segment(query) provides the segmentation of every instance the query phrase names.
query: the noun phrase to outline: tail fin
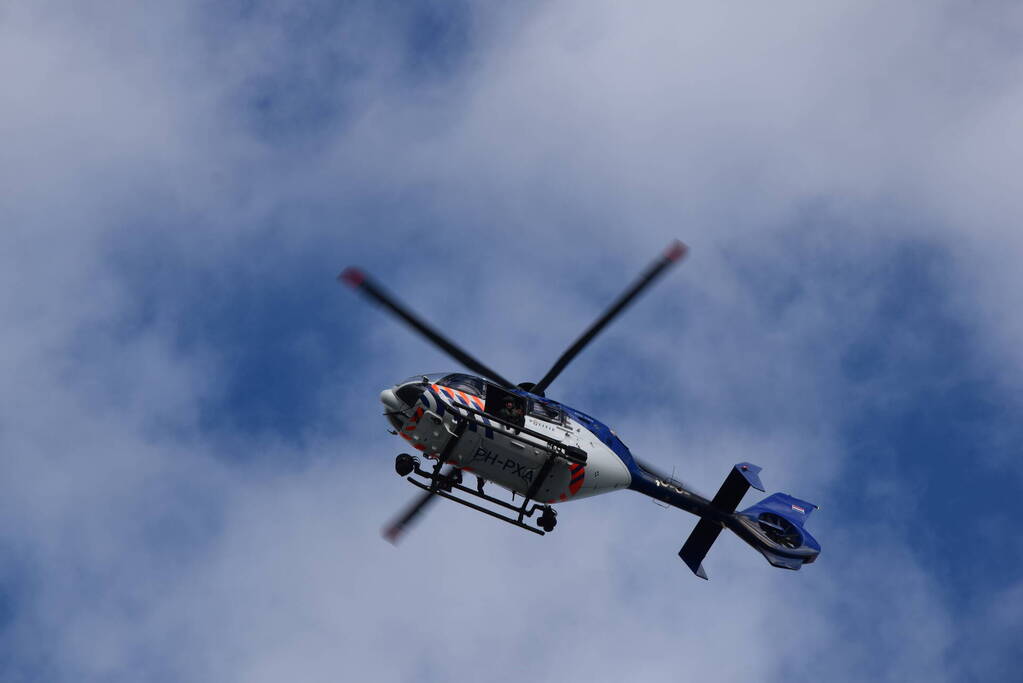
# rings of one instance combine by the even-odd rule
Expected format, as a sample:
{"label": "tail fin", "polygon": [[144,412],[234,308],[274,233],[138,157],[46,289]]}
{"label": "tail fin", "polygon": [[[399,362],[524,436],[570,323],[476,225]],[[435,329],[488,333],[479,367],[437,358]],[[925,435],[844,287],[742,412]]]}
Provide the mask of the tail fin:
{"label": "tail fin", "polygon": [[806,520],[818,506],[784,493],[775,493],[734,516],[741,526],[736,532],[762,554],[775,567],[797,570],[803,565],[814,562],[821,551],[820,545],[804,527]]}
{"label": "tail fin", "polygon": [[734,510],[750,487],[764,491],[758,475],[762,469],[749,463],[740,463],[734,467],[711,502],[709,513],[699,521],[680,551],[679,556],[699,578],[708,579],[701,563],[723,528],[727,526],[764,556],[773,566],[795,570],[814,561],[820,552],[820,546],[804,527],[805,521],[817,506],[784,493],[776,493],[737,514]]}
{"label": "tail fin", "polygon": [[[740,463],[734,466],[711,502],[712,506],[724,515],[732,515],[738,504],[751,486],[761,491],[765,490],[758,475],[762,468],[750,463]],[[697,524],[680,551],[679,556],[699,578],[706,579],[708,578],[702,566],[702,562],[710,548],[717,538],[723,528],[723,522],[704,517]]]}

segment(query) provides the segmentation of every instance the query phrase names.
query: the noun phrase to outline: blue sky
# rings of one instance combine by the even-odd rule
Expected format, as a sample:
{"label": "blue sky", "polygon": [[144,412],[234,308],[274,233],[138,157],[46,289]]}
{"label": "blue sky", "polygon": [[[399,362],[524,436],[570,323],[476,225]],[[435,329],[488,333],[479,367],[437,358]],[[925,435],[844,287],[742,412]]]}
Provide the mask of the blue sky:
{"label": "blue sky", "polygon": [[[1023,482],[1018,467],[1023,356],[1019,159],[1023,154],[1023,91],[1018,82],[1023,13],[1011,3],[776,3],[769,8],[672,2],[450,3],[278,2],[10,3],[1,15],[0,198],[0,378],[0,680],[468,680],[485,671],[490,680],[676,680],[681,665],[707,680],[1015,680],[1015,648],[1023,634],[1023,548],[1013,515]],[[634,452],[709,494],[735,461],[759,463],[766,486],[821,504],[809,526],[824,548],[819,562],[797,573],[774,570],[736,539],[723,537],[706,561],[710,582],[695,581],[675,556],[695,519],[625,492],[563,506],[557,533],[536,539],[451,505],[437,505],[397,550],[379,539],[380,527],[414,494],[391,470],[400,442],[387,434],[376,396],[382,387],[414,373],[453,369],[452,362],[333,280],[344,265],[359,264],[503,375],[534,381],[608,302],[674,237],[688,242],[692,252],[564,373],[548,393],[611,424]]]}

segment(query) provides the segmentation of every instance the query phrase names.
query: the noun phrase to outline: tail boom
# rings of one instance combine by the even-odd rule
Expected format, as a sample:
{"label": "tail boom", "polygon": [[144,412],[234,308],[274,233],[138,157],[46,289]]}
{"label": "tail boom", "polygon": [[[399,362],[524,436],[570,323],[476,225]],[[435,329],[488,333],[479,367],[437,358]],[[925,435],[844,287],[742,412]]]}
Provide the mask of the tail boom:
{"label": "tail boom", "polygon": [[760,553],[775,567],[798,570],[802,565],[812,563],[820,553],[820,546],[803,526],[807,518],[818,506],[782,493],[777,493],[742,511],[736,512],[737,506],[751,487],[764,491],[759,475],[761,468],[750,463],[739,463],[733,467],[713,499],[709,500],[683,487],[675,481],[642,469],[634,473],[631,488],[673,506],[695,514],[701,518],[679,551],[679,556],[698,578],[708,579],[702,564],[704,559],[723,529],[728,528]]}

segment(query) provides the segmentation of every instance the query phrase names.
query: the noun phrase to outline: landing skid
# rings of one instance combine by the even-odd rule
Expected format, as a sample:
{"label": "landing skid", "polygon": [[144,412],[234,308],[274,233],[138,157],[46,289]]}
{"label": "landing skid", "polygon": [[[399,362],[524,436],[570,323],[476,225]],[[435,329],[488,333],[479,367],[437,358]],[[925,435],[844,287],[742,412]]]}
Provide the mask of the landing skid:
{"label": "landing skid", "polygon": [[[460,477],[453,475],[444,475],[440,473],[440,461],[432,471],[424,470],[417,462],[414,467],[414,474],[425,479],[427,483],[420,481],[413,476],[406,477],[409,482],[422,489],[471,508],[525,530],[540,535],[545,535],[545,531],[525,524],[522,519],[531,518],[537,511],[541,512],[541,522],[543,515],[550,515],[549,520],[553,520],[555,513],[549,506],[535,503],[530,506],[530,499],[526,498],[521,505],[515,505],[459,483]],[[507,515],[480,505],[454,494],[455,491],[483,500],[510,511],[515,515]],[[553,529],[553,523],[548,530]]]}

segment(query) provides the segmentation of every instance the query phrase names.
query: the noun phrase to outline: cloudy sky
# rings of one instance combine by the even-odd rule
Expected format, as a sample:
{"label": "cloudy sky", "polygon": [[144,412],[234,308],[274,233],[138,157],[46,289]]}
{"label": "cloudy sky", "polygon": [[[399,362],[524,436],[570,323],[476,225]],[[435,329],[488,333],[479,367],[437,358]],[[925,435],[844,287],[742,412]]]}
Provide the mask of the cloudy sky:
{"label": "cloudy sky", "polygon": [[[0,11],[0,681],[493,681],[636,680],[795,681],[1015,681],[1023,629],[1023,543],[1014,514],[1023,486],[1018,462],[1023,441],[1023,185],[1023,10],[1014,2],[448,2],[270,1],[86,3],[8,0]],[[380,540],[380,528],[414,493],[391,469],[402,443],[386,433],[377,392],[409,374],[456,369],[449,360],[333,280],[344,265],[359,264],[505,376],[535,381],[593,317],[676,236],[691,253],[563,374],[548,394],[608,421],[636,453],[711,494],[735,461],[761,464],[765,484],[821,505],[808,526],[824,547],[819,562],[796,573],[773,569],[736,538],[722,536],[705,563],[711,581],[695,580],[675,554],[696,520],[627,491],[562,506],[557,532],[537,538],[452,505],[435,505],[398,549]]]}

